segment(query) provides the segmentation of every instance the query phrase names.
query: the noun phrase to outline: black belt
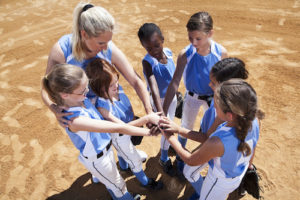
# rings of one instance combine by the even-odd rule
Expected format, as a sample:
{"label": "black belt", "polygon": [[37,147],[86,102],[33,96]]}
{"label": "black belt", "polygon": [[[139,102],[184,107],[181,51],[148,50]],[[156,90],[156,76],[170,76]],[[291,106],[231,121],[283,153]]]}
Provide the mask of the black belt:
{"label": "black belt", "polygon": [[208,101],[209,99],[209,98],[213,97],[213,95],[207,96],[209,95],[202,95],[204,96],[198,95],[190,91],[187,93],[191,96],[192,96],[196,95],[198,99]]}
{"label": "black belt", "polygon": [[[110,140],[109,144],[105,147],[107,151],[109,150],[112,144],[112,140]],[[101,157],[102,155],[103,157],[103,151],[98,154],[97,155],[97,159]],[[84,156],[87,160],[89,158],[85,156]]]}

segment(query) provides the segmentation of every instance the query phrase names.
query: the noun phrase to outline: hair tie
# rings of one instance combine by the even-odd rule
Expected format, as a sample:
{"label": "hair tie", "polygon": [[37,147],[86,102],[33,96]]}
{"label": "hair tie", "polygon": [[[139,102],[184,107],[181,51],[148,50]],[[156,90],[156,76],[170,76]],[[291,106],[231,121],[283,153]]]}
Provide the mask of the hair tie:
{"label": "hair tie", "polygon": [[84,12],[90,8],[95,7],[91,4],[87,4],[83,7],[82,12]]}

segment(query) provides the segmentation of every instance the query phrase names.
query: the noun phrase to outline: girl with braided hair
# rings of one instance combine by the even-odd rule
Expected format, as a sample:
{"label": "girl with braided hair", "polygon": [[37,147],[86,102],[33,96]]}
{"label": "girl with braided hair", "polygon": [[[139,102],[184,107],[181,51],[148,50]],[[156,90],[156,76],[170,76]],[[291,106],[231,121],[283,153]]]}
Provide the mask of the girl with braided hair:
{"label": "girl with braided hair", "polygon": [[[160,128],[164,130],[163,133],[183,161],[192,166],[202,165],[208,162],[209,168],[207,175],[200,189],[200,200],[205,199],[226,199],[228,194],[238,187],[250,163],[254,153],[259,136],[259,124],[258,119],[262,119],[263,113],[258,109],[256,92],[248,83],[240,79],[232,79],[222,83],[216,87],[214,97],[214,104],[216,111],[218,117],[225,122],[220,125],[215,132],[208,136],[197,132],[191,131],[179,126],[166,118],[160,119]],[[173,133],[178,133],[183,136],[202,143],[198,149],[191,153],[182,147]]]}

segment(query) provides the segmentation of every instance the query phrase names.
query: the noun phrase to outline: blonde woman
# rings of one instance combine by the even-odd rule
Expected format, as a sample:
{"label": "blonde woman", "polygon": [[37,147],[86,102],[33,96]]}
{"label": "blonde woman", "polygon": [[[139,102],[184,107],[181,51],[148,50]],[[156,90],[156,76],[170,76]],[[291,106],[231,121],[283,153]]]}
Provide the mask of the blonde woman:
{"label": "blonde woman", "polygon": [[[147,113],[151,113],[152,109],[147,90],[142,80],[138,77],[130,63],[120,49],[111,41],[115,24],[115,20],[107,10],[99,6],[94,6],[90,4],[83,3],[79,3],[74,10],[73,29],[73,34],[65,35],[58,40],[53,47],[49,55],[46,72],[46,74],[50,72],[55,64],[66,63],[78,66],[84,69],[89,62],[95,58],[100,58],[104,59],[115,66],[117,69],[125,78],[135,90],[139,97],[142,101]],[[62,110],[54,103],[50,100],[44,88],[41,91],[42,98],[44,102],[55,115],[60,124],[64,127],[67,127],[70,121],[63,118],[63,117],[69,114],[62,113]],[[91,91],[86,95],[92,102],[96,100],[96,95]]]}

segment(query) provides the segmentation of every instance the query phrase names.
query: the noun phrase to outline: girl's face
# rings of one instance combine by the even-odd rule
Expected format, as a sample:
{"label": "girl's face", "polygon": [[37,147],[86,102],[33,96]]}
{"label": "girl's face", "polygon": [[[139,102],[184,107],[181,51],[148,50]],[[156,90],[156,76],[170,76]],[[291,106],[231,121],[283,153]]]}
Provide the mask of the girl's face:
{"label": "girl's face", "polygon": [[113,75],[113,77],[108,90],[108,93],[111,98],[113,97],[117,97],[118,95],[118,90],[119,86],[118,77],[117,75]]}
{"label": "girl's face", "polygon": [[210,81],[209,86],[213,89],[211,90],[215,91],[215,89],[219,84],[219,83],[216,79],[212,74],[211,72],[210,74]]}
{"label": "girl's face", "polygon": [[161,55],[163,51],[163,40],[157,32],[154,32],[150,38],[150,39],[146,41],[142,41],[142,45],[146,50],[152,57],[159,58]]}
{"label": "girl's face", "polygon": [[193,31],[188,31],[188,34],[189,40],[193,46],[197,49],[198,49],[207,45],[208,42],[209,44],[209,38],[211,37],[212,33],[212,31],[211,31],[208,33],[206,33],[202,31],[195,30]]}
{"label": "girl's face", "polygon": [[86,77],[84,77],[81,81],[79,86],[74,90],[70,93],[62,93],[62,98],[65,99],[66,104],[69,106],[76,106],[81,105],[78,103],[81,103],[85,99],[88,92],[89,92],[88,83],[88,78]]}
{"label": "girl's face", "polygon": [[87,37],[89,36],[85,33],[87,32],[82,31],[81,33],[82,39],[87,49],[89,56],[89,57],[93,57],[97,55],[97,53],[98,53],[103,50],[106,50],[108,45],[108,42],[112,40],[112,32],[108,31],[105,32],[96,37]]}

